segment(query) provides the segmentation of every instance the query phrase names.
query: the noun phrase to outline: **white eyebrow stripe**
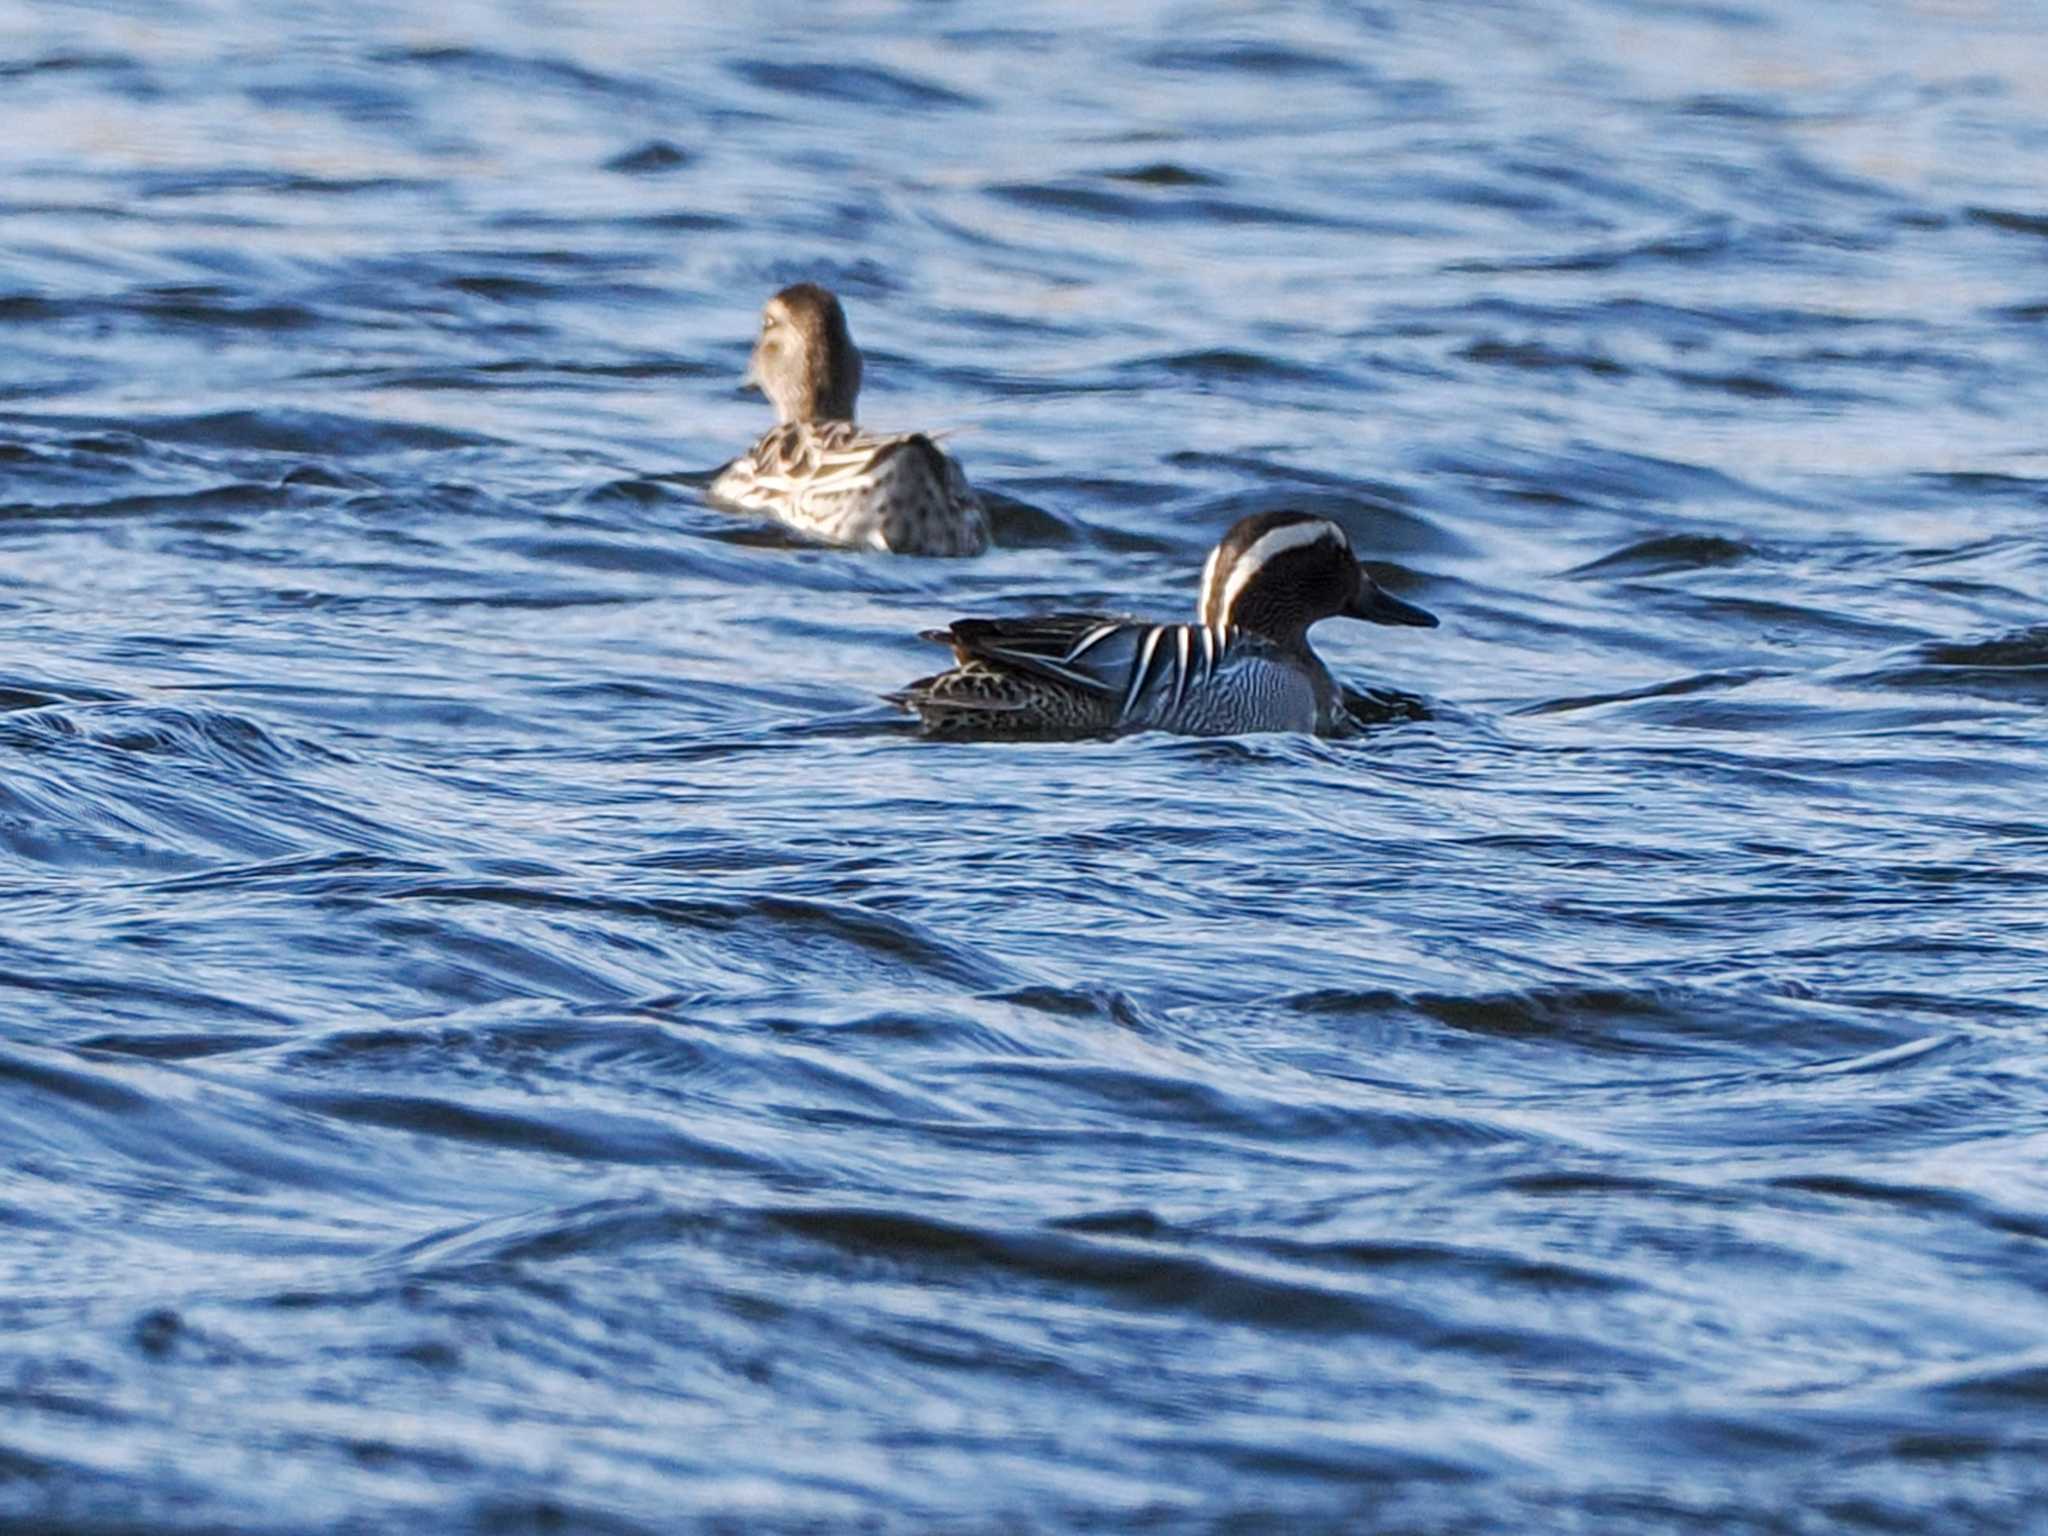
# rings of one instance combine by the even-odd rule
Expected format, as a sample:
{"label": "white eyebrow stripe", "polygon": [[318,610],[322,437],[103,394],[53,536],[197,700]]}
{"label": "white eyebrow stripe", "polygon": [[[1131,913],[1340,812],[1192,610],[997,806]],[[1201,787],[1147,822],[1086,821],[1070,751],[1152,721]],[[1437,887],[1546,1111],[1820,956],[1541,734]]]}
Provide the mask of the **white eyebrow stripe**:
{"label": "white eyebrow stripe", "polygon": [[1328,520],[1319,519],[1287,524],[1263,534],[1233,562],[1221,594],[1221,610],[1216,617],[1218,624],[1227,623],[1236,603],[1264,565],[1283,553],[1322,541],[1342,542],[1343,532]]}
{"label": "white eyebrow stripe", "polygon": [[1212,604],[1217,600],[1216,577],[1221,562],[1222,548],[1220,544],[1211,550],[1204,564],[1198,600],[1198,615],[1204,624],[1219,622],[1212,612]]}

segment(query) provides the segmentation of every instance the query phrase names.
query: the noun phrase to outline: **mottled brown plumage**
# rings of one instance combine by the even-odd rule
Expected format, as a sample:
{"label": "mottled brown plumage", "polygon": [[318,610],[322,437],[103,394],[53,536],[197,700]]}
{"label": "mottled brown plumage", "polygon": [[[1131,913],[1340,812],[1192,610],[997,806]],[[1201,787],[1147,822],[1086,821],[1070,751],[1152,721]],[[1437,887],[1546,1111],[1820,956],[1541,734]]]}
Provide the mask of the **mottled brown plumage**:
{"label": "mottled brown plumage", "polygon": [[924,433],[876,434],[853,422],[863,365],[837,298],[818,285],[803,283],[786,288],[769,300],[744,381],[762,389],[775,407],[779,424],[720,472],[709,491],[714,500],[734,507],[764,512],[820,541],[899,553],[940,556],[977,555],[990,541],[985,513],[957,465]]}

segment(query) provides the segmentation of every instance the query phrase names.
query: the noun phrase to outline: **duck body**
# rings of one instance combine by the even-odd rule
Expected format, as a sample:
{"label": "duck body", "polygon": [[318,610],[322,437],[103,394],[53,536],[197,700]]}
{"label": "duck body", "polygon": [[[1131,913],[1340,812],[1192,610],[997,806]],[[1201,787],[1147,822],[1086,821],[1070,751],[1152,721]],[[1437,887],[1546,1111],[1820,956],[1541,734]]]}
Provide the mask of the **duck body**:
{"label": "duck body", "polygon": [[1340,722],[1340,695],[1334,680],[1313,652],[1288,650],[1259,635],[1198,624],[1165,624],[1101,614],[1053,614],[1024,619],[966,619],[924,637],[953,646],[956,667],[916,683],[893,698],[918,712],[928,734],[1023,739],[1117,735],[1152,729],[1203,737],[1253,731],[1332,732]]}
{"label": "duck body", "polygon": [[903,554],[970,557],[985,552],[990,538],[985,512],[957,464],[923,433],[882,434],[866,431],[850,421],[788,421],[766,432],[749,451],[724,467],[710,487],[709,496],[728,507],[764,513],[821,542]]}
{"label": "duck body", "polygon": [[776,409],[778,421],[750,450],[722,468],[709,489],[712,500],[733,508],[767,514],[808,536],[832,544],[914,555],[973,556],[989,547],[987,514],[957,464],[925,433],[882,434],[862,429],[853,419],[863,368],[838,299],[820,286],[805,283],[785,288],[769,300],[743,382],[760,387]]}
{"label": "duck body", "polygon": [[1276,511],[1240,520],[1208,559],[1196,623],[1158,623],[1120,616],[1064,612],[1013,619],[964,619],[925,636],[953,648],[955,666],[915,682],[889,698],[919,717],[926,735],[982,739],[1065,739],[1157,730],[1201,736],[1280,731],[1339,734],[1348,722],[1341,689],[1308,643],[1308,627],[1321,618],[1342,615],[1384,624],[1435,626],[1433,615],[1381,591],[1351,555],[1347,538],[1334,522],[1302,513]]}

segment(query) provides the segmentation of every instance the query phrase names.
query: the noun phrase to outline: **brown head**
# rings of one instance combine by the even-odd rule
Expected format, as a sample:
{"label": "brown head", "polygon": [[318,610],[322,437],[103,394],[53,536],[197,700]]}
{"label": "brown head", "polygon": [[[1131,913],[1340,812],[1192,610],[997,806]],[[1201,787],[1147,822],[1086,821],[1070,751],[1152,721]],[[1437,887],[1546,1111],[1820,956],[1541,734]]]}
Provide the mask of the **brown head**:
{"label": "brown head", "polygon": [[843,310],[833,293],[813,283],[799,283],[781,290],[764,305],[761,330],[741,383],[760,388],[776,409],[778,421],[853,420],[863,361],[851,338]]}
{"label": "brown head", "polygon": [[1200,622],[1213,628],[1239,628],[1287,644],[1301,644],[1308,628],[1319,620],[1340,615],[1376,623],[1433,627],[1439,622],[1428,612],[1382,591],[1355,558],[1343,529],[1329,519],[1300,511],[1275,511],[1244,517],[1229,530],[1205,564],[1198,608]]}

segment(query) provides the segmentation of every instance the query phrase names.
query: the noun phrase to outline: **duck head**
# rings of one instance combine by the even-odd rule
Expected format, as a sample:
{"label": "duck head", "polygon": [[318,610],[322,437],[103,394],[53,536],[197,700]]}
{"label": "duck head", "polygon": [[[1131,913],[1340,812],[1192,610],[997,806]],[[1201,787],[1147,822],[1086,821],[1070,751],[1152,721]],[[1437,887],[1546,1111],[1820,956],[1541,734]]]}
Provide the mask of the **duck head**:
{"label": "duck head", "polygon": [[776,293],[763,308],[760,332],[741,384],[760,388],[773,405],[779,422],[853,419],[862,370],[861,354],[854,346],[841,304],[831,292],[813,283],[798,283]]}
{"label": "duck head", "polygon": [[1273,511],[1244,517],[1228,531],[1206,562],[1197,610],[1201,622],[1215,629],[1237,628],[1289,644],[1300,643],[1310,626],[1324,618],[1342,616],[1383,624],[1436,627],[1435,616],[1380,589],[1355,557],[1343,528],[1327,518],[1299,511]]}

